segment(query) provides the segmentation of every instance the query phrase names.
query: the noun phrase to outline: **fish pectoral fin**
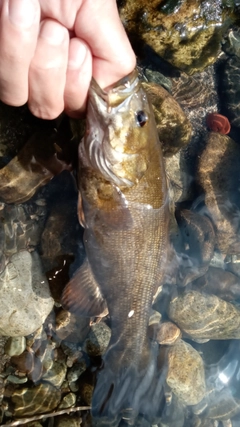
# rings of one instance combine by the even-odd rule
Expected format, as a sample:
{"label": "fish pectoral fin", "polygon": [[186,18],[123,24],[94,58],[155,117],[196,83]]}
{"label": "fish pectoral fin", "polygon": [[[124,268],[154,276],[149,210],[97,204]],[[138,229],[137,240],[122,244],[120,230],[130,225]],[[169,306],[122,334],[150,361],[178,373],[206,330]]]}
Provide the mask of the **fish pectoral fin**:
{"label": "fish pectoral fin", "polygon": [[105,315],[108,313],[107,305],[105,300],[102,295],[99,287],[94,277],[90,266],[86,257],[84,262],[73,277],[68,283],[64,289],[62,297],[62,304],[63,308],[79,316],[94,317]]}

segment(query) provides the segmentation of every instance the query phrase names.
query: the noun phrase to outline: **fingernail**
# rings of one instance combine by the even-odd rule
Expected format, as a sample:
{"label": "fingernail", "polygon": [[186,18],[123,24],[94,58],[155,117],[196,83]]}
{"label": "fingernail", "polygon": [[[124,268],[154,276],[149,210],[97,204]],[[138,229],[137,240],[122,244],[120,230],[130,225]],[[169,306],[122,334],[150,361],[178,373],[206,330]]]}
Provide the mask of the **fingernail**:
{"label": "fingernail", "polygon": [[82,65],[85,59],[87,51],[87,49],[86,45],[78,40],[75,41],[71,40],[69,51],[68,65],[68,69],[75,70],[79,69]]}
{"label": "fingernail", "polygon": [[43,21],[43,22],[40,29],[40,36],[48,41],[48,43],[55,45],[60,45],[64,40],[68,34],[68,32],[66,28],[65,28],[60,24],[56,22],[52,21]]}
{"label": "fingernail", "polygon": [[34,0],[9,0],[8,7],[8,12],[10,21],[16,26],[20,27],[25,28],[31,27],[34,23],[39,15],[39,3]]}

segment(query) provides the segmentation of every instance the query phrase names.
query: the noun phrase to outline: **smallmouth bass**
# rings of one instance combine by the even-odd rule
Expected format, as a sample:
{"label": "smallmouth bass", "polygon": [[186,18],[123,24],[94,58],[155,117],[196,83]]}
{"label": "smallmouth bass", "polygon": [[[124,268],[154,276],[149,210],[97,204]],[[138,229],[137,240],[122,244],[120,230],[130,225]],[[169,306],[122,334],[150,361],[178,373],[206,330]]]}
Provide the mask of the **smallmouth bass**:
{"label": "smallmouth bass", "polygon": [[142,410],[156,374],[156,349],[147,336],[148,323],[154,296],[163,279],[167,258],[169,213],[167,185],[161,149],[158,137],[152,108],[138,78],[137,70],[103,92],[94,79],[90,86],[87,113],[87,127],[85,136],[79,146],[79,200],[78,213],[81,224],[85,227],[84,242],[87,256],[84,262],[64,290],[62,301],[64,308],[74,311],[79,315],[97,316],[108,309],[111,322],[111,339],[106,353],[103,358],[103,369],[99,372],[92,402],[92,412],[94,419],[100,420],[98,425],[107,425],[112,420],[117,424],[126,411],[136,415]]}

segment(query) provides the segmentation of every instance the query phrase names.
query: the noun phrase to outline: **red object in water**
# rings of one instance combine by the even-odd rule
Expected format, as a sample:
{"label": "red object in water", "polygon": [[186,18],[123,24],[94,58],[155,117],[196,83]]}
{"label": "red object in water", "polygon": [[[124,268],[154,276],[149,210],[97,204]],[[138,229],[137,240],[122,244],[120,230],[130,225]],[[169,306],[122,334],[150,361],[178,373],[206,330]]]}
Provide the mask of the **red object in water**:
{"label": "red object in water", "polygon": [[227,134],[230,132],[231,128],[231,126],[229,120],[224,116],[220,114],[216,113],[211,113],[207,115],[206,121],[208,129],[212,131],[218,132],[222,134]]}

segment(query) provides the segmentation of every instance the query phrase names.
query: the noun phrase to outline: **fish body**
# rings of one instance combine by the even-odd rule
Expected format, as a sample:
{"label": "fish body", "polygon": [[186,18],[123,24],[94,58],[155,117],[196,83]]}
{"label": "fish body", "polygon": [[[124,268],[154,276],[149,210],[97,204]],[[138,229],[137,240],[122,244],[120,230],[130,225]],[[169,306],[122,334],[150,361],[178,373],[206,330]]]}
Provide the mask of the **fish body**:
{"label": "fish body", "polygon": [[111,324],[111,339],[106,353],[103,358],[104,368],[99,372],[93,397],[92,408],[93,417],[105,420],[102,425],[108,425],[106,420],[121,417],[126,411],[136,415],[153,383],[156,370],[156,349],[147,336],[148,323],[154,296],[163,279],[165,265],[167,261],[168,231],[169,214],[167,185],[162,156],[152,109],[145,92],[138,79],[137,71],[135,69],[131,74],[104,92],[94,80],[90,86],[87,115],[87,128],[85,137],[79,147],[79,218],[84,228],[84,242],[87,256],[85,261],[74,278],[68,283],[63,295],[63,306],[85,315],[98,315],[108,308]]}

